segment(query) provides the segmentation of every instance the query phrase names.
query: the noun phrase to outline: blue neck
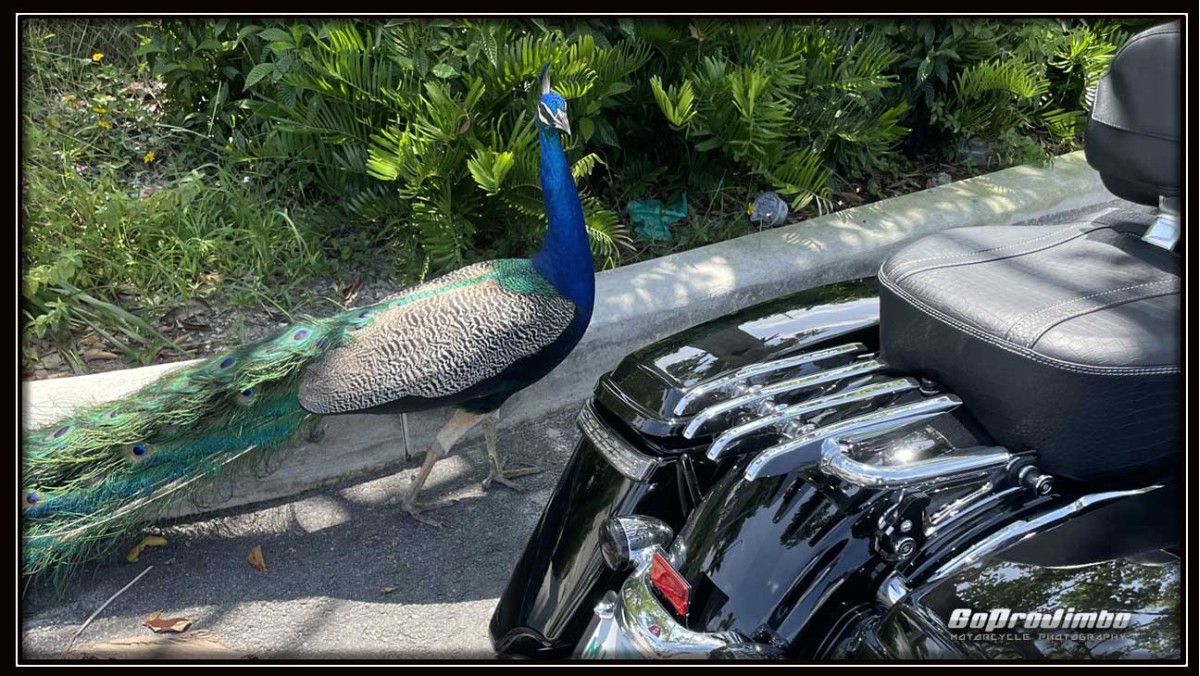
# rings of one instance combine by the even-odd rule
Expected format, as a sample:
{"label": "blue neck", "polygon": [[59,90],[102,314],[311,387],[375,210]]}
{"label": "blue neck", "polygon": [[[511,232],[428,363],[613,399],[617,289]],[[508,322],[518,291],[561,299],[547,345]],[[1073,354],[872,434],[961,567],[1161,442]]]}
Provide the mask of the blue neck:
{"label": "blue neck", "polygon": [[574,303],[589,316],[594,303],[594,266],[578,192],[560,138],[556,132],[539,129],[540,153],[540,177],[548,223],[548,228],[541,250],[532,257],[533,266],[565,297]]}

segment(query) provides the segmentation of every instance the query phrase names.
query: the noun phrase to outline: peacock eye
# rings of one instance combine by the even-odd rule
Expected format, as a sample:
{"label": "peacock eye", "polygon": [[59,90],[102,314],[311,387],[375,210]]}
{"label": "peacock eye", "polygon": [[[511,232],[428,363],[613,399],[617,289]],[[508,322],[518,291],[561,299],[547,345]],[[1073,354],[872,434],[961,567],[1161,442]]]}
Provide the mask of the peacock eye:
{"label": "peacock eye", "polygon": [[233,365],[235,361],[233,357],[227,357],[219,363],[219,369],[226,369]]}
{"label": "peacock eye", "polygon": [[150,455],[152,450],[150,446],[147,444],[139,442],[139,443],[130,444],[126,449],[130,459],[134,462],[139,462],[145,459]]}
{"label": "peacock eye", "polygon": [[70,430],[70,426],[63,426],[54,432],[53,438],[60,438],[66,435]]}
{"label": "peacock eye", "polygon": [[309,335],[309,331],[306,329],[300,329],[295,332],[292,337],[294,341],[300,341],[305,339]]}
{"label": "peacock eye", "polygon": [[31,506],[35,505],[41,501],[41,497],[38,493],[34,492],[29,492],[25,497],[25,503]]}
{"label": "peacock eye", "polygon": [[256,394],[254,387],[248,387],[241,391],[237,396],[236,400],[238,404],[245,405],[249,404],[254,398]]}

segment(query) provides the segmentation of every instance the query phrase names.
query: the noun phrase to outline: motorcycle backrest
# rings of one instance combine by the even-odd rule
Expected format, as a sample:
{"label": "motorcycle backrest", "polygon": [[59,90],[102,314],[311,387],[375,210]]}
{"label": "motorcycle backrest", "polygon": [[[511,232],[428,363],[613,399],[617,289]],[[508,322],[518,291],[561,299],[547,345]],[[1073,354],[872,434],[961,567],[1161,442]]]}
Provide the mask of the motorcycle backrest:
{"label": "motorcycle backrest", "polygon": [[1098,83],[1091,113],[1086,129],[1085,152],[1089,164],[1097,170],[1108,190],[1122,199],[1158,207],[1160,197],[1178,197],[1180,181],[1180,143],[1182,100],[1181,62],[1182,58],[1181,23],[1176,21],[1147,29],[1131,37],[1114,56],[1108,72]]}

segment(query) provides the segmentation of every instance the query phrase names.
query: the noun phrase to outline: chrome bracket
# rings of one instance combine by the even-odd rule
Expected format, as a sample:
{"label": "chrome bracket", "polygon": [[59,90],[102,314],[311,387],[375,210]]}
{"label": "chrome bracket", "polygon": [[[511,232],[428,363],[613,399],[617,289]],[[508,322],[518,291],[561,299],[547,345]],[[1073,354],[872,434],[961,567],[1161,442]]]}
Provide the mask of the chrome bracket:
{"label": "chrome bracket", "polygon": [[1159,197],[1159,203],[1160,211],[1156,220],[1142,237],[1143,241],[1168,250],[1173,250],[1181,237],[1181,230],[1178,198]]}
{"label": "chrome bracket", "polygon": [[925,543],[925,513],[931,501],[930,496],[923,492],[901,492],[896,500],[888,502],[878,520],[878,528],[874,542],[876,550],[884,560],[894,562],[904,561],[913,557]]}

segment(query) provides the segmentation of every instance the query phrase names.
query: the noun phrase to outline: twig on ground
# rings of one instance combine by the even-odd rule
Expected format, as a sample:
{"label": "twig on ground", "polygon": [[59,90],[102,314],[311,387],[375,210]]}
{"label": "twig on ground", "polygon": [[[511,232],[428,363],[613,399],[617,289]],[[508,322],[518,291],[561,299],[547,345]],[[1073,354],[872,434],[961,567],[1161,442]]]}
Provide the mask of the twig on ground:
{"label": "twig on ground", "polygon": [[75,641],[85,630],[96,617],[113,601],[139,581],[145,575],[152,570],[154,566],[150,565],[130,582],[107,599],[92,615],[88,617],[68,642],[62,653],[63,657],[69,652]]}

